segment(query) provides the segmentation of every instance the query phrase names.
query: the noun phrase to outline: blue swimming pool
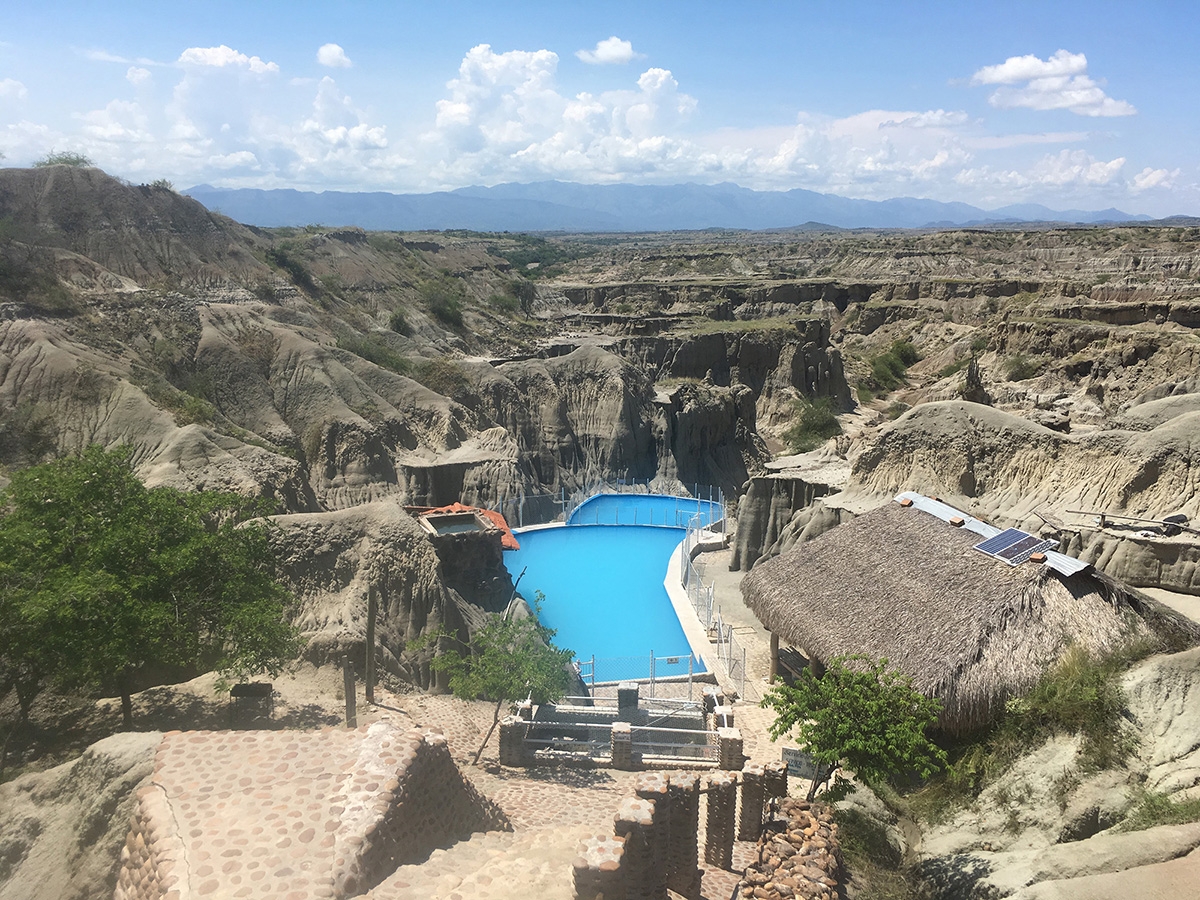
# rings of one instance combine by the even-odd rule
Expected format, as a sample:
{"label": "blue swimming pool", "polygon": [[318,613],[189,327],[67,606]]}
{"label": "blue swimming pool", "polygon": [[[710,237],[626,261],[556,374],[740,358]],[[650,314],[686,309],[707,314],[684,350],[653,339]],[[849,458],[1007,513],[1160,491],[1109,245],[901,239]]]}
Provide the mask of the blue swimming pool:
{"label": "blue swimming pool", "polygon": [[699,516],[698,525],[709,525],[723,518],[723,508],[720,501],[646,494],[599,494],[586,500],[573,510],[567,524],[618,525],[655,525],[686,529],[693,517]]}
{"label": "blue swimming pool", "polygon": [[[581,662],[596,658],[596,682],[649,677],[651,653],[656,657],[655,677],[688,673],[690,648],[663,584],[671,554],[684,537],[684,530],[675,527],[569,525],[561,527],[524,531],[519,534],[521,550],[505,552],[505,564],[515,579],[526,568],[519,586],[522,595],[532,599],[536,590],[545,594],[540,621],[557,631],[555,644],[572,649]],[[701,660],[693,660],[694,671],[704,671]]]}

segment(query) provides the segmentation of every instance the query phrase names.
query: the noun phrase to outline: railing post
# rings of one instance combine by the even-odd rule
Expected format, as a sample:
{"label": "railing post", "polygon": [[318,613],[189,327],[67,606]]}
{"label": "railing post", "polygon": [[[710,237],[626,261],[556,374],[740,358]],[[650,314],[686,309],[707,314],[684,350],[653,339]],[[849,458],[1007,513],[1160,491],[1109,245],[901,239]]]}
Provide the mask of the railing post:
{"label": "railing post", "polygon": [[744,697],[745,693],[746,665],[746,651],[743,647],[742,654],[742,666],[740,682],[739,694]]}

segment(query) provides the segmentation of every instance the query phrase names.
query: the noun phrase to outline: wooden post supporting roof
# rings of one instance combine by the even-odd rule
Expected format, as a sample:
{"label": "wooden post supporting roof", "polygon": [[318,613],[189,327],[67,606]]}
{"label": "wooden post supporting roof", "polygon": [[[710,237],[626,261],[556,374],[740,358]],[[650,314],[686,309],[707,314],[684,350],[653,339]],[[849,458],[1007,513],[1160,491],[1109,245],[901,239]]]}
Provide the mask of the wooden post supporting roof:
{"label": "wooden post supporting roof", "polygon": [[770,657],[769,684],[774,684],[777,678],[779,669],[779,638],[776,632],[770,632]]}

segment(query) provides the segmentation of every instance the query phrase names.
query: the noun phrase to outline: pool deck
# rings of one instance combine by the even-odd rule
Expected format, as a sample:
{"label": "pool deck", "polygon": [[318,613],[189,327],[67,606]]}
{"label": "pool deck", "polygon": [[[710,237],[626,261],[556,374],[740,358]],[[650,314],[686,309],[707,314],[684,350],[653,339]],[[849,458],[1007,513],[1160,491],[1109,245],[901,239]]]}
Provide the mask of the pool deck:
{"label": "pool deck", "polygon": [[[672,552],[664,582],[664,586],[693,654],[704,662],[706,669],[715,676],[724,693],[728,695],[737,692],[737,687],[715,653],[705,625],[700,621],[682,583],[684,559],[684,541]],[[702,553],[723,550],[729,541],[727,534],[705,530],[700,533],[698,541],[693,547],[693,560]]]}

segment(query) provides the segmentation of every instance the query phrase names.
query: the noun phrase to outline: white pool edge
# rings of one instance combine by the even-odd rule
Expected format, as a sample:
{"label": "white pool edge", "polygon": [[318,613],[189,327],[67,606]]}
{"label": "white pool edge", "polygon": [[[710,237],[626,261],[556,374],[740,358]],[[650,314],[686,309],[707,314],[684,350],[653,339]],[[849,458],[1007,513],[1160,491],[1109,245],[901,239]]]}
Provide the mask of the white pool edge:
{"label": "white pool edge", "polygon": [[[685,541],[681,541],[672,553],[663,584],[693,654],[703,661],[707,671],[715,677],[724,693],[731,695],[736,692],[736,685],[715,653],[706,628],[700,621],[682,584],[683,562]],[[721,549],[725,544],[725,535],[716,532],[702,531],[697,542],[693,546],[693,556],[708,549]]]}

